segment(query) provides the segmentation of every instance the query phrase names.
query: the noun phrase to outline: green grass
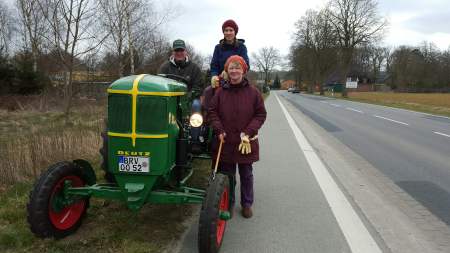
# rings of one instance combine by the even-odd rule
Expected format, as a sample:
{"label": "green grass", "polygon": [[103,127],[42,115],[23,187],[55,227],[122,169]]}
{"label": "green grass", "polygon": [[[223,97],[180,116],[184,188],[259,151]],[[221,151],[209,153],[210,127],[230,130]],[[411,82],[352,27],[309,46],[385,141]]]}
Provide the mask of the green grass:
{"label": "green grass", "polygon": [[16,137],[50,133],[57,129],[66,129],[75,128],[79,130],[96,130],[99,121],[103,121],[104,115],[106,115],[106,106],[87,105],[89,106],[80,107],[76,109],[71,113],[69,121],[67,123],[63,112],[57,111],[40,112],[34,111],[23,111],[11,112],[0,110],[0,116],[2,119],[0,122],[0,143],[8,141]]}
{"label": "green grass", "polygon": [[[132,212],[122,203],[97,199],[92,199],[88,214],[81,227],[76,233],[61,240],[47,239],[41,239],[34,236],[29,229],[26,217],[26,204],[28,200],[28,195],[36,178],[48,165],[61,160],[68,160],[79,157],[85,158],[92,162],[98,179],[103,177],[103,172],[99,170],[100,158],[98,151],[101,144],[99,135],[103,128],[103,118],[106,112],[104,105],[88,105],[75,108],[67,125],[63,113],[56,111],[43,112],[33,111],[24,111],[14,112],[0,111],[0,160],[8,161],[8,166],[0,166],[0,243],[0,252],[4,253],[15,252],[38,252],[42,253],[65,252],[71,253],[80,252],[161,252],[178,240],[181,235],[186,229],[186,221],[193,215],[194,205],[146,205],[137,213]],[[195,171],[188,183],[192,187],[205,188],[210,170],[210,161],[198,160],[193,163]]]}
{"label": "green grass", "polygon": [[450,117],[450,94],[436,93],[423,94],[415,93],[393,93],[371,92],[353,92],[349,93],[347,98],[342,97],[341,93],[335,93],[333,97],[328,91],[325,95],[329,97],[367,103],[380,105],[398,108],[444,116]]}
{"label": "green grass", "polygon": [[[193,205],[146,205],[137,213],[132,212],[122,203],[97,199],[91,199],[91,205],[88,210],[88,214],[81,227],[75,234],[59,240],[51,239],[41,239],[34,236],[29,229],[26,219],[26,204],[28,200],[28,194],[32,187],[32,182],[24,182],[0,189],[0,252],[86,252],[161,252],[176,241],[186,229],[186,220],[193,215],[199,215],[193,212]],[[195,174],[190,180],[189,184],[195,187],[205,188],[210,169],[210,162],[203,160],[194,161]],[[103,172],[97,171],[100,176]]]}

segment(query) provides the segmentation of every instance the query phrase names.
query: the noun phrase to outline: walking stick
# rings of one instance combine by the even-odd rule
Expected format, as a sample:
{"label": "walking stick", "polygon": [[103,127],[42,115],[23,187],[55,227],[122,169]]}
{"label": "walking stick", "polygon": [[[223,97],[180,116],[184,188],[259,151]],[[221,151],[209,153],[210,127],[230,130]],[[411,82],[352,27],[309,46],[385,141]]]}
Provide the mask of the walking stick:
{"label": "walking stick", "polygon": [[214,168],[212,180],[216,179],[215,178],[215,176],[217,172],[219,162],[221,154],[223,142],[222,138],[220,141],[219,148],[216,159],[215,167]]}

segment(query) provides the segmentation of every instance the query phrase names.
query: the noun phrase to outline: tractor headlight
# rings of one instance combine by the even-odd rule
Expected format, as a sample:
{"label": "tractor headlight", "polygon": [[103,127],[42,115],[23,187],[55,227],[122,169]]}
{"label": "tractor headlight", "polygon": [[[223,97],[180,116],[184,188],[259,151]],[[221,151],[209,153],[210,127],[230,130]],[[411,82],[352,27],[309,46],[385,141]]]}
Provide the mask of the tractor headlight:
{"label": "tractor headlight", "polygon": [[190,120],[190,125],[193,127],[199,127],[201,126],[203,122],[203,118],[201,114],[197,113],[195,113],[191,115]]}

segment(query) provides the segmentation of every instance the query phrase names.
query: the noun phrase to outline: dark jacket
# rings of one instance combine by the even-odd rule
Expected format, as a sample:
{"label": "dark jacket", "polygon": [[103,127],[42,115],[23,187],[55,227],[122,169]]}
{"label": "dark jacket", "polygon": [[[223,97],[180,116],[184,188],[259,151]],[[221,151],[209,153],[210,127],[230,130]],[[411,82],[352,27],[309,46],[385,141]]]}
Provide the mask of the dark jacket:
{"label": "dark jacket", "polygon": [[171,74],[178,75],[184,77],[188,81],[187,85],[188,87],[188,91],[192,91],[195,97],[199,97],[202,91],[204,86],[204,82],[202,79],[202,73],[199,67],[194,63],[188,60],[190,59],[186,57],[186,61],[178,64],[175,61],[173,56],[171,56],[168,61],[163,64],[159,69],[158,74]]}
{"label": "dark jacket", "polygon": [[249,59],[247,53],[247,49],[245,45],[245,40],[240,39],[234,44],[229,44],[225,43],[223,39],[215,47],[213,55],[210,66],[211,76],[216,76],[220,74],[224,70],[224,66],[226,61],[230,56],[234,55],[238,55],[244,58],[250,70],[250,66]]}
{"label": "dark jacket", "polygon": [[[238,147],[241,141],[240,134],[242,132],[250,136],[250,138],[254,137],[265,121],[267,114],[264,105],[264,101],[259,91],[254,86],[250,85],[246,78],[240,84],[236,85],[231,85],[227,83],[222,87],[217,89],[209,107],[209,119],[214,130],[217,134],[226,133],[225,142],[222,149],[221,161],[229,163],[251,163],[259,160],[259,146],[258,139],[251,141],[251,153],[243,156],[238,149]],[[218,149],[218,141],[213,147],[213,152],[216,153]]]}
{"label": "dark jacket", "polygon": [[205,125],[206,124],[209,125],[209,119],[208,114],[209,114],[208,110],[210,106],[210,104],[215,93],[214,87],[213,89],[212,86],[207,86],[204,90],[202,94],[203,98],[202,105],[203,110],[204,108],[204,115],[203,113]]}

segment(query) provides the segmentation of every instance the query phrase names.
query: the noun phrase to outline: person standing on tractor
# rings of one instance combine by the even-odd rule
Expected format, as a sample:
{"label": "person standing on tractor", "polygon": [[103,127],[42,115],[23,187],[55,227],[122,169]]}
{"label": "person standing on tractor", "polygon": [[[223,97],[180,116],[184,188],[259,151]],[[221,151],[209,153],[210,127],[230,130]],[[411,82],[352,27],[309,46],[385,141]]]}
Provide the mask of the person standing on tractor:
{"label": "person standing on tractor", "polygon": [[[256,87],[250,84],[244,75],[248,70],[248,66],[244,58],[236,55],[228,58],[224,66],[225,70],[228,75],[228,80],[224,81],[222,87],[218,88],[215,95],[212,99],[209,109],[209,114],[211,125],[216,133],[219,140],[223,142],[222,151],[220,155],[220,166],[219,171],[234,178],[236,173],[236,164],[238,165],[241,184],[241,198],[242,214],[245,218],[249,218],[253,216],[252,205],[254,200],[252,164],[259,160],[258,131],[265,121],[267,114],[262,96]],[[234,203],[234,183],[230,186],[232,203]],[[216,154],[219,146],[217,142],[213,147],[213,153]]]}
{"label": "person standing on tractor", "polygon": [[[245,61],[248,68],[250,67],[249,62],[249,58],[247,54],[247,49],[245,45],[245,40],[236,38],[239,28],[235,21],[231,19],[225,21],[222,25],[222,31],[224,36],[215,47],[212,59],[210,65],[211,86],[206,87],[202,95],[203,99],[202,103],[206,111],[209,107],[210,102],[215,92],[215,88],[219,87],[227,78],[224,70],[224,66],[226,61],[230,56],[234,55],[238,55],[242,57]],[[208,121],[206,116],[205,118],[207,122]]]}
{"label": "person standing on tractor", "polygon": [[228,58],[233,55],[238,55],[242,57],[245,61],[249,69],[250,66],[249,59],[247,53],[247,49],[245,45],[245,40],[236,38],[239,28],[234,20],[229,19],[224,22],[222,26],[222,30],[224,37],[215,47],[212,59],[210,64],[211,76],[211,84],[212,88],[219,86],[219,77],[223,72],[225,63]]}
{"label": "person standing on tractor", "polygon": [[172,54],[166,62],[162,64],[157,74],[171,74],[180,76],[186,79],[188,88],[188,91],[192,92],[194,98],[200,97],[203,87],[202,73],[198,65],[191,61],[190,61],[186,47],[185,43],[182,39],[178,39],[173,42]]}
{"label": "person standing on tractor", "polygon": [[[223,37],[215,47],[212,59],[210,65],[211,85],[205,88],[202,95],[202,104],[205,109],[205,114],[204,116],[206,124],[209,124],[209,119],[208,110],[211,100],[215,93],[216,88],[221,86],[227,78],[224,68],[225,63],[228,58],[233,55],[238,55],[243,58],[248,68],[249,68],[249,59],[247,53],[247,49],[244,43],[246,41],[242,39],[237,39],[236,35],[237,35],[239,28],[235,21],[231,19],[228,19],[222,25]],[[215,145],[216,138],[212,138],[211,145]],[[214,157],[212,161],[212,167],[215,163]],[[216,136],[215,131],[212,136]]]}

